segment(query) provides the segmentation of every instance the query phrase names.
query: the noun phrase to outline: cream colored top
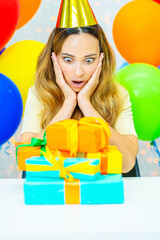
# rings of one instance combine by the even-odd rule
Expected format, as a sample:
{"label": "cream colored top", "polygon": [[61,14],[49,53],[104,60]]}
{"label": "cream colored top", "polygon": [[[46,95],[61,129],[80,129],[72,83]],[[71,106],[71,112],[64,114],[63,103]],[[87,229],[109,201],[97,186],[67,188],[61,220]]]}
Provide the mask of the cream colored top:
{"label": "cream colored top", "polygon": [[[24,115],[24,118],[22,126],[21,134],[25,132],[28,132],[39,133],[43,130],[41,127],[41,115],[43,110],[43,106],[40,103],[35,93],[35,91],[34,86],[29,89],[28,96],[26,103]],[[114,129],[118,132],[123,135],[133,135],[137,136],[134,125],[133,120],[131,105],[129,95],[125,88],[119,85],[119,89],[122,101],[122,110],[117,119],[114,126]]]}

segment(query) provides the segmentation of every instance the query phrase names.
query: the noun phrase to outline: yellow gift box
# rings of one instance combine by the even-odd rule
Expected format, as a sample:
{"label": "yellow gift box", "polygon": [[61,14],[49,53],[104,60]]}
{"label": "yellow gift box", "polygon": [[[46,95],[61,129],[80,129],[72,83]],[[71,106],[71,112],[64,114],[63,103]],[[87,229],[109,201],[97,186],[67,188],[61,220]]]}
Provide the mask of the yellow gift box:
{"label": "yellow gift box", "polygon": [[72,119],[61,121],[48,126],[46,129],[47,143],[49,149],[56,149],[66,151],[71,151],[71,156],[75,157],[77,152],[88,152],[95,153],[106,147],[109,143],[109,139],[110,131],[107,123],[101,119],[99,118],[88,117],[84,117],[79,121]]}
{"label": "yellow gift box", "polygon": [[120,151],[118,150],[116,146],[112,146],[108,145],[108,146],[100,151],[101,152],[95,153],[86,153],[85,156],[87,158],[96,159],[100,159],[100,164],[101,174],[121,174],[122,172],[122,155]]}

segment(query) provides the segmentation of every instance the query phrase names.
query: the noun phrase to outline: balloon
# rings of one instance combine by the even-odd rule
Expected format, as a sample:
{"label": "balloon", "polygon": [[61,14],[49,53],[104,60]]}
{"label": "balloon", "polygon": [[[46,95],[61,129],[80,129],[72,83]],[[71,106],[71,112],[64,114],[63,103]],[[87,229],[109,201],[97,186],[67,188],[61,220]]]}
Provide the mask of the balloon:
{"label": "balloon", "polygon": [[19,0],[20,8],[20,16],[17,28],[18,29],[25,25],[26,23],[30,21],[30,20],[35,14],[39,7],[41,3],[41,0]]}
{"label": "balloon", "polygon": [[0,50],[0,55],[3,53],[6,48],[2,48],[4,49]]}
{"label": "balloon", "polygon": [[27,99],[28,90],[34,83],[34,75],[35,75],[37,59],[41,51],[44,46],[44,44],[40,42],[32,40],[25,40],[16,43],[7,48],[0,57],[0,72],[9,77],[17,86],[21,94],[23,100],[23,104],[25,107],[26,97]]}
{"label": "balloon", "polygon": [[13,1],[7,0],[0,0],[0,50],[2,50],[7,43],[11,38],[15,31],[18,23],[20,11],[19,1],[17,0],[11,0]]}
{"label": "balloon", "polygon": [[154,1],[160,4],[160,0],[152,0]]}
{"label": "balloon", "polygon": [[[129,63],[125,61],[120,67],[119,70],[129,65]],[[160,66],[158,66],[158,69],[160,69]],[[142,2],[143,0],[141,0]],[[144,1],[145,1],[145,0]]]}
{"label": "balloon", "polygon": [[113,24],[113,38],[116,46],[119,52],[126,61],[130,63],[147,63],[156,66],[156,67],[160,65],[160,5],[153,1],[142,1],[136,0],[138,1],[132,1],[123,6],[118,13],[115,18]]}
{"label": "balloon", "polygon": [[119,70],[129,65],[129,63],[127,62],[125,62],[120,66]]}
{"label": "balloon", "polygon": [[19,91],[17,87],[9,78],[4,75],[0,73],[0,145],[1,145],[10,139],[13,135],[17,129],[21,121],[23,108],[22,99]]}
{"label": "balloon", "polygon": [[115,76],[115,80],[125,87],[129,91],[130,99],[132,104],[133,118],[136,131],[139,139],[147,141],[151,141],[156,139],[156,138],[160,137],[160,70],[157,68],[148,64],[132,64],[127,66],[119,71]]}

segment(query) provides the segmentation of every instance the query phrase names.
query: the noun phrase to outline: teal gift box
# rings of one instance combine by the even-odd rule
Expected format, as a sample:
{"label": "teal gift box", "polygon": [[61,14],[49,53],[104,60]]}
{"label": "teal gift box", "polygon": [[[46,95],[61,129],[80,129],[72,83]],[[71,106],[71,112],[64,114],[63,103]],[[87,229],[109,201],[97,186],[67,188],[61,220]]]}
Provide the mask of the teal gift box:
{"label": "teal gift box", "polygon": [[[79,179],[84,180],[82,179],[89,180],[94,180],[100,176],[100,160],[98,159],[77,158],[76,158],[66,158],[62,162],[61,167],[67,171],[72,175],[74,179]],[[51,178],[60,178],[60,170],[59,170],[55,168],[55,164],[50,162],[44,157],[32,157],[28,159],[26,159],[26,174],[27,178],[30,177]]]}
{"label": "teal gift box", "polygon": [[118,204],[124,202],[124,193],[123,180],[121,174],[107,175],[102,175],[94,181],[82,180],[74,180],[74,182],[68,182],[63,179],[43,178],[27,177],[24,183],[24,194],[25,204],[32,205],[43,205],[48,204],[46,205],[61,204]]}

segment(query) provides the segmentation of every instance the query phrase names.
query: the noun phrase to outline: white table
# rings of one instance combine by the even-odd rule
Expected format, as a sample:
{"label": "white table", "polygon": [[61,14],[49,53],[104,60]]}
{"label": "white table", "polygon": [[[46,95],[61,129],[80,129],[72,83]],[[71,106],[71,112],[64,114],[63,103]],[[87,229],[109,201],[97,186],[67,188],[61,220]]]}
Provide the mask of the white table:
{"label": "white table", "polygon": [[24,204],[23,187],[24,179],[0,179],[0,240],[8,240],[12,239],[17,240],[21,239],[22,240],[48,240],[53,239],[57,240],[61,239],[68,240],[78,240],[82,239],[89,240],[101,240],[106,239],[110,240],[114,239],[119,240],[135,240],[139,239],[150,240],[160,240],[160,177],[143,177],[139,178],[124,178],[125,200],[125,204],[115,205],[63,205],[41,206],[28,206]]}

